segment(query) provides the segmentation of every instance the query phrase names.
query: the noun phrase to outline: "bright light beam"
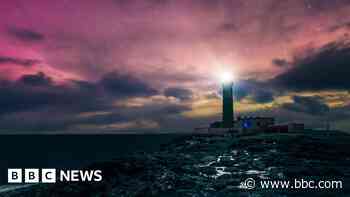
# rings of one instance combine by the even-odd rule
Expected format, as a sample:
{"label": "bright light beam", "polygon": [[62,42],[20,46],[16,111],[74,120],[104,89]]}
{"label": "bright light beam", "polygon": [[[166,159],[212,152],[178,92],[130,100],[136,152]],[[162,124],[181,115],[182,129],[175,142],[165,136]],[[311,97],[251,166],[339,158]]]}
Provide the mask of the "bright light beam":
{"label": "bright light beam", "polygon": [[219,79],[221,83],[230,83],[234,81],[234,77],[232,73],[227,71],[223,71],[225,72],[221,72],[219,76]]}

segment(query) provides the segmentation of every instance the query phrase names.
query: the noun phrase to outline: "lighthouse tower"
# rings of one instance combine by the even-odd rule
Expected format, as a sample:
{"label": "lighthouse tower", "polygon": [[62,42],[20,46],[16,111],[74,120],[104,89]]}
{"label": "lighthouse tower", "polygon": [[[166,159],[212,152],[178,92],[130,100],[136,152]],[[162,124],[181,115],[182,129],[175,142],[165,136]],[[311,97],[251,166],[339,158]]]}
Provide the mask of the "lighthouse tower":
{"label": "lighthouse tower", "polygon": [[232,128],[233,126],[234,117],[233,102],[233,89],[232,91],[233,86],[233,82],[229,81],[231,82],[227,82],[223,83],[223,106],[222,123],[222,127],[225,128]]}

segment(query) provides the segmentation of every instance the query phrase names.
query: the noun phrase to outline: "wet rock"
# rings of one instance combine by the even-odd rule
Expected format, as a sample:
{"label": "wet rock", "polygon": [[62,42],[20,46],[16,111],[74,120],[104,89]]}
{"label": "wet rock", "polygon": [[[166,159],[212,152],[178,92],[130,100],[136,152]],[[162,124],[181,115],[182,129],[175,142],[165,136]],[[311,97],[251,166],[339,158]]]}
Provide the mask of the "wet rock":
{"label": "wet rock", "polygon": [[[188,136],[162,147],[160,151],[153,153],[138,153],[125,157],[121,157],[109,162],[97,163],[89,167],[103,170],[104,180],[98,184],[71,184],[39,185],[21,193],[20,196],[127,196],[266,196],[258,190],[248,192],[239,188],[241,181],[249,177],[259,179],[285,179],[303,177],[312,177],[316,178],[329,177],[345,179],[350,179],[350,143],[350,136],[339,133],[326,134],[322,133],[298,133],[296,134],[266,134],[243,136],[235,138],[222,136]],[[274,193],[275,196],[287,196],[288,191],[279,191]],[[344,187],[349,187],[350,181],[344,182]],[[344,190],[342,194],[350,194],[350,191]],[[306,194],[299,194],[295,196],[309,196]]]}

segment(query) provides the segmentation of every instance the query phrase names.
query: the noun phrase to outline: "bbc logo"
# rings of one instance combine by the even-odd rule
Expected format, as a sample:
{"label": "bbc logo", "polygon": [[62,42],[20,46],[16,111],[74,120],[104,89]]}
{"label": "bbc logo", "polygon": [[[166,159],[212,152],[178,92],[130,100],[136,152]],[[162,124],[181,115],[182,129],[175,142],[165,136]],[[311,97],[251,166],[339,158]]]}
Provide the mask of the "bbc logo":
{"label": "bbc logo", "polygon": [[19,168],[15,169],[8,169],[8,183],[40,183],[38,182],[45,183],[56,183],[56,169],[39,169],[32,169],[34,168],[22,169]]}

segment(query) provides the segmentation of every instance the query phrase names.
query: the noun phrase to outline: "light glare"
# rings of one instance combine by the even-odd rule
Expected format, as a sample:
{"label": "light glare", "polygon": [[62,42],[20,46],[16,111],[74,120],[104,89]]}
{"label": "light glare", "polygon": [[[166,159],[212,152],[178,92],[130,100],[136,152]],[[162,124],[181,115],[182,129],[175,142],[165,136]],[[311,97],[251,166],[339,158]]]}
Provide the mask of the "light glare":
{"label": "light glare", "polygon": [[233,75],[231,73],[227,72],[222,72],[220,76],[220,79],[221,83],[228,83],[233,82]]}

